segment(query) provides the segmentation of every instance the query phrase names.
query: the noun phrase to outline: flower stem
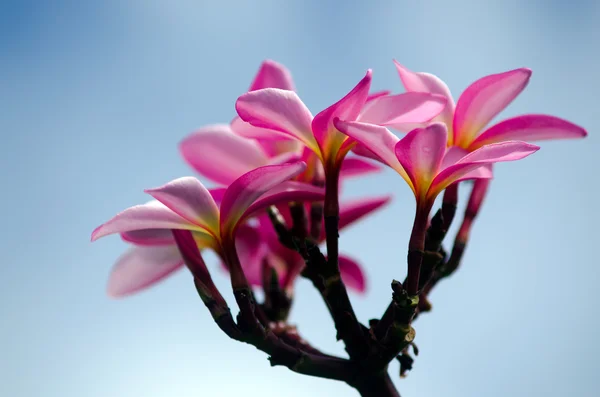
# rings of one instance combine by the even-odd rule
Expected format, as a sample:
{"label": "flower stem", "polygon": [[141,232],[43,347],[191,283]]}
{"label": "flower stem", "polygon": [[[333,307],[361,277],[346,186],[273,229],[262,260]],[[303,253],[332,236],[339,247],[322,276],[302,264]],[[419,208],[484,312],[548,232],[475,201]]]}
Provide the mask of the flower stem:
{"label": "flower stem", "polygon": [[387,371],[384,371],[378,375],[367,378],[365,382],[357,386],[355,386],[361,397],[400,397],[399,393],[395,387]]}
{"label": "flower stem", "polygon": [[431,205],[417,205],[417,207],[411,235],[409,243],[408,258],[408,268],[405,289],[409,295],[415,295],[418,293],[420,272],[423,258],[426,234],[429,218],[428,220]]}

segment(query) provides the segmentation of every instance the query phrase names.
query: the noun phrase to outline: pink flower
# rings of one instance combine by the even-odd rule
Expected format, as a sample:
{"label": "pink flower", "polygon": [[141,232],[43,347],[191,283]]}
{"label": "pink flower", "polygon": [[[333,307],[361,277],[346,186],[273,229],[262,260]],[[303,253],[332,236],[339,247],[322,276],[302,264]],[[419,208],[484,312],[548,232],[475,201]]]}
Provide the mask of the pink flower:
{"label": "pink flower", "polygon": [[346,155],[357,143],[338,131],[332,122],[336,118],[350,121],[357,120],[382,125],[398,127],[406,123],[425,122],[429,121],[443,109],[446,101],[445,97],[422,93],[408,93],[397,95],[380,95],[367,102],[372,75],[370,69],[361,81],[343,98],[314,117],[295,92],[272,88],[267,88],[246,93],[239,97],[236,103],[236,109],[240,118],[253,126],[262,130],[254,129],[249,137],[260,139],[272,137],[276,134],[293,138],[301,142],[314,153],[324,168],[328,194],[325,204],[325,212],[334,215],[338,210],[333,196],[337,196],[338,173]]}
{"label": "pink flower", "polygon": [[510,118],[486,128],[489,122],[512,102],[526,88],[532,73],[530,69],[521,68],[497,74],[488,75],[472,83],[460,96],[455,105],[447,85],[437,77],[429,73],[413,72],[395,61],[396,67],[406,90],[410,92],[426,92],[445,96],[448,100],[448,105],[436,119],[445,123],[449,130],[448,145],[458,146],[468,151],[472,151],[488,144],[511,140],[534,141],[557,139],[582,138],[588,134],[584,129],[570,122],[554,116],[539,114],[529,114]]}
{"label": "pink flower", "polygon": [[[176,255],[176,250],[169,232],[173,230],[190,230],[199,248],[211,248],[227,259],[227,252],[235,248],[236,233],[246,233],[244,221],[271,205],[293,201],[315,201],[323,199],[323,190],[313,186],[288,180],[304,171],[306,165],[300,162],[289,164],[260,167],[241,176],[226,189],[215,190],[212,194],[194,177],[185,177],[174,180],[161,187],[145,191],[158,200],[128,208],[94,230],[91,241],[110,234],[120,233],[129,241],[147,245],[139,249],[132,250],[119,260],[109,282],[109,294],[120,296],[139,290],[160,280],[181,266],[181,257]],[[231,277],[240,277],[241,269],[233,268]],[[228,262],[230,267],[236,264]]]}
{"label": "pink flower", "polygon": [[[527,156],[538,150],[537,146],[521,142],[513,141],[487,145],[466,155],[459,150],[446,149],[447,131],[445,124],[438,122],[433,123],[425,128],[414,129],[401,140],[384,127],[365,123],[336,120],[336,125],[338,129],[362,144],[403,177],[415,195],[418,207],[430,208],[438,194],[451,184],[464,179],[473,177],[473,171],[483,166],[497,162],[518,160]],[[477,177],[486,177],[484,174]]]}

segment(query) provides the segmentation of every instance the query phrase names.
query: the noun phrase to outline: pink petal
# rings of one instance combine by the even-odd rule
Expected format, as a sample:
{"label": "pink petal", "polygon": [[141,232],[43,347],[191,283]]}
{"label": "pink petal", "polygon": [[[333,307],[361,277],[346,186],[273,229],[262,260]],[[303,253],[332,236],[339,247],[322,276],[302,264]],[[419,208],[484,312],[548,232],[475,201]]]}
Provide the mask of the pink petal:
{"label": "pink petal", "polygon": [[364,78],[347,94],[342,99],[316,115],[312,123],[312,129],[314,136],[322,151],[326,152],[330,150],[330,146],[337,142],[346,139],[338,133],[334,125],[334,119],[337,118],[347,121],[353,121],[357,119],[368,97],[372,76],[372,71],[368,70]]}
{"label": "pink petal", "polygon": [[391,196],[382,196],[373,198],[361,199],[340,203],[340,212],[339,229],[342,230],[367,215],[389,203]]}
{"label": "pink petal", "polygon": [[[448,148],[444,157],[440,169],[444,169],[456,163],[461,159],[466,156],[469,152],[462,148],[456,146],[452,146]],[[483,178],[493,178],[492,165],[484,165],[471,171],[460,178],[456,182],[464,180],[476,179]]]}
{"label": "pink petal", "polygon": [[368,103],[373,100],[390,94],[392,92],[389,90],[381,90],[383,91],[379,91],[371,93],[367,98],[366,103]]}
{"label": "pink petal", "polygon": [[91,240],[94,241],[109,234],[129,232],[135,230],[152,229],[174,229],[197,230],[198,226],[191,223],[174,212],[159,202],[153,201],[148,203],[131,207],[117,214],[111,219],[97,228],[93,231]]}
{"label": "pink petal", "polygon": [[219,184],[228,185],[240,176],[251,170],[267,164],[268,159],[266,154],[256,142],[234,134],[228,125],[211,125],[201,129],[184,139],[180,145],[180,151],[186,162],[200,174]]}
{"label": "pink petal", "polygon": [[172,245],[176,244],[170,229],[147,229],[145,230],[137,230],[121,233],[121,238],[125,241],[136,245],[145,246]]}
{"label": "pink petal", "polygon": [[437,122],[425,128],[413,130],[395,145],[395,153],[399,161],[405,170],[413,184],[415,193],[418,197],[422,197],[427,191],[432,180],[433,180],[441,166],[446,151],[447,131],[445,124]]}
{"label": "pink petal", "polygon": [[218,234],[219,216],[219,209],[209,191],[195,177],[183,177],[174,180],[160,187],[152,189],[147,189],[144,191],[162,203],[174,212],[190,222],[214,234]]}
{"label": "pink petal", "polygon": [[562,139],[581,138],[587,136],[586,130],[566,120],[556,117],[548,115],[529,114],[508,119],[500,122],[489,128],[476,138],[469,147],[469,150],[474,150],[486,144],[495,143],[510,140],[535,141],[545,140]]}
{"label": "pink petal", "polygon": [[261,65],[250,87],[249,91],[253,91],[265,88],[277,88],[279,89],[295,91],[294,83],[290,72],[286,67],[279,63],[272,60],[265,60]]}
{"label": "pink petal", "polygon": [[262,272],[263,262],[266,256],[268,248],[262,240],[260,235],[257,229],[244,224],[239,227],[236,233],[236,250],[246,277],[251,285],[261,285],[262,281]]}
{"label": "pink petal", "polygon": [[[285,181],[265,193],[252,204],[248,208],[244,213],[240,221],[254,215],[259,212],[272,205],[281,204],[287,204],[291,202],[307,202],[320,201],[324,200],[325,192],[324,188],[319,187],[306,183],[294,181]],[[286,216],[289,211],[282,211],[282,215]]]}
{"label": "pink petal", "polygon": [[447,99],[443,96],[420,92],[410,92],[402,94],[386,96],[375,99],[365,106],[359,117],[358,121],[390,127],[406,131],[407,125],[423,124],[430,121],[439,114],[446,107]]}
{"label": "pink petal", "polygon": [[450,128],[452,124],[455,106],[452,96],[448,87],[443,81],[433,74],[421,72],[414,72],[408,69],[395,60],[394,61],[395,65],[401,80],[405,88],[409,92],[424,92],[441,95],[447,98],[447,105],[436,120],[443,122]]}
{"label": "pink petal", "polygon": [[302,143],[296,140],[292,139],[282,139],[272,140],[258,139],[257,142],[267,154],[268,156],[273,157],[278,156],[284,154],[288,154],[292,153],[297,154],[301,154],[304,147]]}
{"label": "pink petal", "polygon": [[266,192],[283,182],[292,178],[305,170],[306,164],[302,162],[289,164],[265,166],[256,169],[245,174],[232,183],[227,189],[223,198],[221,205],[221,235],[232,233],[240,220],[244,214],[255,201]]}
{"label": "pink petal", "polygon": [[236,102],[236,109],[241,119],[256,127],[265,128],[276,131],[284,135],[294,137],[312,149],[317,150],[317,146],[311,131],[312,114],[300,99],[295,92],[271,88],[267,88],[251,92],[241,95]]}
{"label": "pink petal", "polygon": [[521,159],[539,150],[538,146],[516,141],[505,142],[487,145],[468,154],[453,165],[451,165],[441,171],[436,177],[432,183],[427,195],[432,199],[444,189],[451,184],[459,180],[472,171],[483,165],[490,165],[497,162],[513,161]]}
{"label": "pink petal", "polygon": [[336,120],[335,125],[338,130],[354,139],[377,157],[380,158],[383,163],[388,165],[406,178],[408,178],[396,156],[394,150],[395,145],[399,142],[399,138],[384,127],[375,125],[358,122],[348,122],[340,120]]}
{"label": "pink petal", "polygon": [[374,160],[385,165],[387,165],[379,156],[374,153],[369,149],[360,143],[356,143],[356,144],[351,150],[354,154]]}
{"label": "pink petal", "polygon": [[364,293],[366,290],[366,277],[360,265],[353,259],[349,257],[342,254],[338,257],[340,272],[343,281],[347,287],[359,293]]}
{"label": "pink petal", "polygon": [[377,165],[369,161],[364,160],[360,158],[354,157],[350,157],[343,160],[340,173],[340,178],[345,178],[354,177],[381,171],[381,168]]}
{"label": "pink petal", "polygon": [[141,247],[133,247],[120,257],[114,266],[110,275],[107,288],[108,295],[115,297],[123,297],[139,291],[157,283],[165,278],[175,271],[183,267],[183,260],[176,246],[171,245],[169,246]]}
{"label": "pink petal", "polygon": [[531,75],[531,69],[521,68],[502,73],[489,75],[474,82],[461,94],[456,106],[453,127],[455,144],[466,148],[478,134],[493,118],[510,104],[527,85]]}

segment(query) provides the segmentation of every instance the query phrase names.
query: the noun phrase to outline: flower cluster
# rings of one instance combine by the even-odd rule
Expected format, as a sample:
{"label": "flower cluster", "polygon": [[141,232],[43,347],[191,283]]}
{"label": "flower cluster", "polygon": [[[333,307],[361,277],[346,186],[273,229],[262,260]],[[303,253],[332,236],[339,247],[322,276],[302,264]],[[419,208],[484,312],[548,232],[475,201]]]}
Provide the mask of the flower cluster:
{"label": "flower cluster", "polygon": [[[472,83],[455,103],[446,84],[432,74],[414,72],[395,62],[405,93],[370,92],[372,77],[370,70],[343,98],[314,116],[297,94],[289,71],[282,65],[269,60],[263,62],[248,91],[234,101],[237,114],[229,124],[213,124],[199,129],[179,143],[182,157],[195,171],[218,186],[209,190],[195,177],[179,178],[157,188],[144,190],[155,200],[126,209],[93,231],[92,240],[116,233],[133,246],[115,264],[107,288],[111,296],[129,295],[154,284],[186,265],[191,272],[198,292],[221,328],[231,337],[252,344],[271,355],[272,363],[285,365],[298,372],[346,381],[366,396],[366,389],[380,389],[380,395],[390,395],[378,375],[395,356],[404,357],[414,334],[410,325],[418,312],[427,311],[427,291],[457,267],[473,221],[486,194],[495,163],[523,159],[540,149],[532,141],[585,137],[585,129],[553,115],[525,114],[488,126],[491,120],[513,101],[530,81],[531,70],[522,68],[487,76]],[[346,292],[346,286],[360,293],[366,289],[366,275],[358,261],[338,252],[338,231],[389,203],[390,196],[366,198],[348,202],[338,201],[344,180],[377,172],[389,167],[398,173],[413,192],[416,200],[414,225],[408,247],[407,277],[403,283],[395,282],[392,302],[380,321],[372,322],[370,331],[357,321]],[[285,322],[293,296],[294,282],[300,274],[310,279],[323,296],[351,359],[332,358],[309,345]],[[215,286],[200,253],[207,248],[216,252],[229,274],[240,313],[237,323],[230,317],[227,304]],[[441,243],[454,216],[460,181],[475,180],[467,209],[450,259],[446,260]],[[432,218],[431,213],[435,200],[444,191],[443,208]],[[252,291],[257,287],[264,289],[264,303],[257,305]],[[326,243],[328,256],[321,254],[319,244]],[[365,376],[356,376],[357,367]]]}

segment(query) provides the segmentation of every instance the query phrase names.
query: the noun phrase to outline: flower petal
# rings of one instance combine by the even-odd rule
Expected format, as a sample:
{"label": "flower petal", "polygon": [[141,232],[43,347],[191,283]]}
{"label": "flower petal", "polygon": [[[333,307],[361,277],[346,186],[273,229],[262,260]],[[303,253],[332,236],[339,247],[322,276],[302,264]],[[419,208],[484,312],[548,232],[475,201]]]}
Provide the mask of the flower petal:
{"label": "flower petal", "polygon": [[200,174],[219,184],[228,185],[240,176],[251,170],[266,164],[268,160],[267,156],[257,142],[242,137],[233,133],[229,126],[220,124],[204,127],[184,139],[179,146],[181,153],[186,162]]}
{"label": "flower petal", "polygon": [[293,137],[304,143],[305,145],[318,152],[318,148],[311,129],[312,115],[308,109],[300,99],[295,92],[272,88],[266,88],[255,91],[249,92],[240,96],[236,102],[236,109],[241,119],[256,127],[264,128],[276,131],[284,135]]}
{"label": "flower petal", "polygon": [[262,281],[262,273],[263,261],[267,253],[268,248],[262,240],[258,230],[248,225],[244,224],[239,227],[236,233],[236,250],[248,282],[252,285],[261,285]]}
{"label": "flower petal", "polygon": [[348,122],[340,120],[336,120],[335,125],[338,130],[356,140],[360,144],[355,147],[357,150],[361,144],[368,150],[375,155],[370,158],[377,157],[385,164],[397,171],[412,187],[412,183],[395,155],[394,147],[401,140],[385,127],[358,122]]}
{"label": "flower petal", "polygon": [[391,94],[391,91],[389,90],[383,90],[381,91],[377,91],[372,93],[368,95],[366,102],[367,103],[368,103],[373,100],[387,95]]}
{"label": "flower petal", "polygon": [[[248,208],[243,214],[240,221],[252,216],[258,212],[262,211],[269,206],[283,203],[287,204],[291,202],[307,202],[320,201],[324,200],[325,194],[324,188],[305,183],[294,181],[285,181],[265,193],[252,204]],[[286,216],[289,211],[285,211],[282,215]]]}
{"label": "flower petal", "polygon": [[566,120],[549,115],[529,114],[508,119],[500,122],[489,128],[476,138],[469,147],[471,151],[488,144],[511,140],[533,141],[561,139],[581,138],[587,136],[586,130]]}
{"label": "flower petal", "polygon": [[131,207],[117,214],[111,219],[94,230],[91,239],[93,241],[110,234],[128,232],[136,230],[151,229],[174,229],[199,230],[198,226],[189,222],[159,202],[153,201],[148,203]]}
{"label": "flower petal", "polygon": [[340,174],[340,178],[345,178],[354,177],[381,171],[381,168],[377,165],[369,161],[364,160],[360,158],[354,157],[345,158],[342,164]]}
{"label": "flower petal", "polygon": [[347,256],[343,255],[339,255],[338,261],[341,277],[345,285],[356,292],[360,293],[364,293],[366,290],[366,276],[358,262],[351,258]]}
{"label": "flower petal", "polygon": [[291,73],[286,67],[279,63],[269,59],[263,61],[248,91],[253,91],[265,88],[277,88],[279,89],[295,91],[295,87]]}
{"label": "flower petal", "polygon": [[453,122],[454,140],[455,144],[467,148],[477,135],[493,118],[510,104],[527,85],[532,73],[530,69],[520,68],[506,72],[489,75],[474,82],[462,93],[457,103]]}
{"label": "flower petal", "polygon": [[446,97],[447,103],[445,108],[435,120],[445,123],[449,129],[451,129],[455,106],[451,93],[447,85],[439,78],[433,74],[421,72],[414,72],[405,67],[395,60],[394,61],[397,71],[404,86],[408,92],[423,92],[440,95]]}
{"label": "flower petal", "polygon": [[219,208],[212,197],[210,192],[204,187],[200,181],[193,177],[183,177],[174,180],[160,187],[151,189],[146,189],[145,192],[149,194],[157,200],[182,217],[192,223],[218,236],[219,218]]}
{"label": "flower petal", "polygon": [[304,161],[290,164],[275,165],[260,167],[245,174],[232,183],[227,189],[224,195],[221,205],[221,236],[232,233],[240,220],[244,214],[255,201],[266,192],[283,182],[290,179],[304,171],[306,167]]}
{"label": "flower petal", "polygon": [[389,203],[392,197],[388,195],[379,197],[355,200],[341,203],[340,206],[340,212],[339,229],[342,230],[367,215]]}
{"label": "flower petal", "polygon": [[124,241],[141,246],[150,246],[171,245],[176,244],[170,229],[146,229],[144,230],[137,230],[121,233],[121,237]]}
{"label": "flower petal", "polygon": [[338,132],[334,125],[334,119],[337,118],[347,121],[353,121],[357,119],[368,97],[372,78],[372,71],[369,69],[361,81],[347,94],[337,102],[315,116],[312,122],[312,129],[315,138],[324,155],[330,152],[337,153],[337,150],[346,137]]}
{"label": "flower petal", "polygon": [[489,165],[498,162],[513,161],[521,159],[539,150],[539,146],[517,141],[504,142],[487,145],[470,153],[461,159],[456,164],[451,165],[439,172],[432,183],[428,193],[429,198],[432,200],[444,189],[451,184],[461,179],[470,172],[482,166]]}
{"label": "flower petal", "polygon": [[404,131],[408,131],[409,126],[423,124],[428,122],[438,115],[446,106],[447,101],[446,97],[422,92],[409,92],[403,94],[384,96],[376,99],[367,104],[360,115],[358,121],[390,127]]}
{"label": "flower petal", "polygon": [[137,247],[130,248],[127,252],[118,259],[111,272],[108,283],[107,290],[108,295],[112,297],[123,297],[134,293],[146,288],[159,282],[184,265],[183,260],[176,246],[172,245],[168,246],[159,246]]}
{"label": "flower petal", "polygon": [[441,166],[446,151],[447,135],[447,130],[445,124],[437,122],[425,128],[421,129],[415,129],[409,133],[395,145],[395,155],[413,183],[415,195],[423,198]]}
{"label": "flower petal", "polygon": [[238,115],[230,122],[230,127],[235,134],[245,138],[267,141],[286,141],[291,140],[289,134],[278,131],[272,129],[256,127],[249,123],[244,121]]}

